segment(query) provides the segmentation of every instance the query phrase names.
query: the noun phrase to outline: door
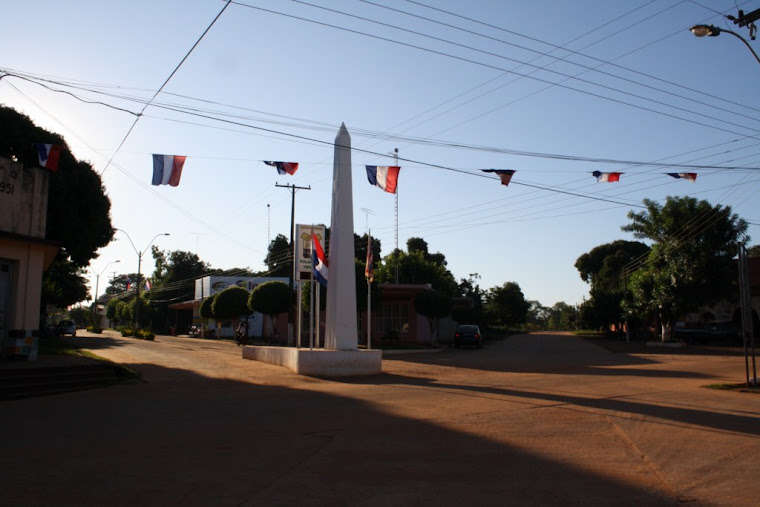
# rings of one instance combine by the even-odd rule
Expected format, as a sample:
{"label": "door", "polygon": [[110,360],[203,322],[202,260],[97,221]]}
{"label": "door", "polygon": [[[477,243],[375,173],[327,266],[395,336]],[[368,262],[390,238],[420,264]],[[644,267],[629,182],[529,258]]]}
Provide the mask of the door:
{"label": "door", "polygon": [[10,262],[4,261],[0,259],[0,348],[1,350],[6,342],[10,311],[11,287],[12,266]]}

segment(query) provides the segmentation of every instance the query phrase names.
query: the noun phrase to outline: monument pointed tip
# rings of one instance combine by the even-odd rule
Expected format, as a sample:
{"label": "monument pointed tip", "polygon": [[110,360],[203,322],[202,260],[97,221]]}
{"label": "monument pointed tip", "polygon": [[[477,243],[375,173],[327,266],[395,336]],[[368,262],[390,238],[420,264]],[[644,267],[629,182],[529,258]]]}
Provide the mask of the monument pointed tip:
{"label": "monument pointed tip", "polygon": [[341,126],[336,137],[336,142],[339,138],[341,141],[341,145],[348,147],[350,146],[350,136],[346,127],[345,123],[341,123]]}

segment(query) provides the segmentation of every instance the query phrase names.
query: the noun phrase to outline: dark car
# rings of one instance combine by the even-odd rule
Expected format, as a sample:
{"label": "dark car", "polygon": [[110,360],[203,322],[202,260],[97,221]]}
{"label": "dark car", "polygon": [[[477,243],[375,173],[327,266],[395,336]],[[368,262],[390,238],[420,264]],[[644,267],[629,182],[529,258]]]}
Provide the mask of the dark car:
{"label": "dark car", "polygon": [[57,323],[56,329],[56,333],[60,336],[69,335],[76,336],[76,326],[73,320],[62,320]]}
{"label": "dark car", "polygon": [[454,337],[454,343],[455,347],[459,347],[462,345],[474,345],[479,348],[483,346],[483,336],[478,326],[470,324],[459,324],[457,327]]}
{"label": "dark car", "polygon": [[715,344],[737,344],[742,342],[736,328],[732,321],[709,321],[700,325],[698,324],[679,322],[675,325],[673,335],[675,339],[684,341],[690,344],[710,343]]}

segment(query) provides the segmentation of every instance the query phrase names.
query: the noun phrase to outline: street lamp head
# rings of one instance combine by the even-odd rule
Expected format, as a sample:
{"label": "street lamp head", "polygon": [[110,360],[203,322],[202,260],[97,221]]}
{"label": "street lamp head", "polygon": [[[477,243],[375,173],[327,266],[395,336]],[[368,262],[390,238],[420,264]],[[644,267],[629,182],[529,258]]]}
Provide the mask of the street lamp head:
{"label": "street lamp head", "polygon": [[717,36],[721,33],[721,29],[712,25],[696,25],[690,28],[690,30],[696,37],[713,36]]}

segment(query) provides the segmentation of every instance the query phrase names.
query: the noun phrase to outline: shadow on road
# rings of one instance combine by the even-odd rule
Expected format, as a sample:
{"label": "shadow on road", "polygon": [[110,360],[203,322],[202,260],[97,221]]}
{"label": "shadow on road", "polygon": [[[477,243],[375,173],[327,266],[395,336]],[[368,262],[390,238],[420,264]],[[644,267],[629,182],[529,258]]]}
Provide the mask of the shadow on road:
{"label": "shadow on road", "polygon": [[[5,403],[0,429],[5,435],[16,434],[20,428],[28,438],[6,439],[0,460],[5,482],[0,492],[0,504],[153,505],[268,505],[469,504],[496,505],[505,501],[535,504],[610,504],[667,505],[675,503],[672,491],[662,495],[655,477],[613,472],[592,463],[578,468],[561,462],[568,457],[547,458],[487,437],[448,429],[434,423],[395,415],[375,409],[370,402],[320,392],[202,377],[187,371],[132,364],[153,380],[146,383]],[[492,430],[506,441],[513,429],[507,421]],[[537,395],[497,389],[482,391],[523,397]],[[34,478],[45,469],[44,488]],[[397,378],[382,376],[375,380],[399,382]],[[584,403],[583,399],[559,398],[565,402]],[[422,380],[406,380],[420,387],[428,385]],[[86,487],[72,488],[73,482],[86,481]],[[439,388],[463,390],[463,386],[435,386]],[[634,405],[618,405],[620,409],[634,410]]]}

